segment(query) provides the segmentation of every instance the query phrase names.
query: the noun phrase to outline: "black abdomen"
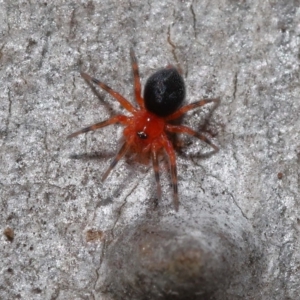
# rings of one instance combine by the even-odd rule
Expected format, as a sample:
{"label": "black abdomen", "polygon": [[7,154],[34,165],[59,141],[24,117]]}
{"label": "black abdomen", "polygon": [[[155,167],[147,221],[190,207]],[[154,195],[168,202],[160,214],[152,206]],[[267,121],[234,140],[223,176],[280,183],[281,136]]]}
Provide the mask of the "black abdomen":
{"label": "black abdomen", "polygon": [[181,105],[185,97],[185,87],[184,82],[182,77],[179,73],[176,68],[172,67],[168,67],[158,71],[149,77],[146,83],[144,91],[144,101],[146,109],[156,115],[161,117],[165,117],[175,112]]}

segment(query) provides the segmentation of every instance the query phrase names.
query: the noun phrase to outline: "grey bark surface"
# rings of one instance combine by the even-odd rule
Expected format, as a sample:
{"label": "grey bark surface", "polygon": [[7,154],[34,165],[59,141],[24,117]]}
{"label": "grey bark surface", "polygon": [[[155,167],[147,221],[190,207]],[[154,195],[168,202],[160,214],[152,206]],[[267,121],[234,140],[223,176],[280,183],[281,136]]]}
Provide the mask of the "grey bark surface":
{"label": "grey bark surface", "polygon": [[[300,293],[300,208],[299,204],[300,124],[299,46],[300,42],[300,1],[109,1],[0,1],[0,147],[0,299],[9,299],[279,299],[298,300]],[[128,157],[120,162],[103,184],[100,178],[120,146],[122,126],[112,126],[68,140],[67,135],[88,125],[99,122],[124,111],[112,97],[100,89],[92,88],[79,76],[82,70],[106,83],[134,103],[132,73],[129,52],[130,47],[134,48],[138,60],[142,83],[156,70],[169,64],[180,66],[186,85],[188,103],[204,98],[220,98],[220,106],[209,105],[187,114],[183,123],[212,137],[212,141],[220,147],[219,153],[211,153],[210,147],[192,137],[180,136],[181,145],[177,157],[180,203],[179,212],[174,212],[167,161],[160,158],[163,199],[158,203],[152,165],[139,164],[137,157]]]}

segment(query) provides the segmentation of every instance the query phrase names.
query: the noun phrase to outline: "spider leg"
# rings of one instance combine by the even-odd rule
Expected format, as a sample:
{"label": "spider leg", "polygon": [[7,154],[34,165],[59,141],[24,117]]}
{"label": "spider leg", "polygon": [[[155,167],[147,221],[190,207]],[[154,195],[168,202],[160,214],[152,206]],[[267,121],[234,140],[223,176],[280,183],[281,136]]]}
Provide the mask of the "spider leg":
{"label": "spider leg", "polygon": [[141,108],[145,107],[144,106],[144,102],[142,97],[141,96],[141,87],[139,71],[138,66],[137,60],[133,49],[131,47],[130,52],[132,62],[132,66],[134,79],[134,89],[136,101]]}
{"label": "spider leg", "polygon": [[82,129],[69,135],[67,138],[72,138],[81,134],[85,133],[89,131],[93,131],[100,128],[113,124],[117,123],[121,123],[125,125],[128,124],[129,117],[127,117],[123,115],[117,115],[113,117],[112,117],[109,119],[108,120],[97,123],[90,126]]}
{"label": "spider leg", "polygon": [[188,127],[181,125],[175,125],[167,124],[165,128],[166,128],[167,131],[175,133],[183,133],[191,135],[203,141],[211,146],[216,151],[218,151],[220,149],[215,145],[205,136],[204,135],[193,130]]}
{"label": "spider leg", "polygon": [[152,159],[153,166],[155,177],[155,179],[157,187],[157,193],[158,199],[160,202],[161,198],[161,194],[162,195],[160,182],[159,167],[158,161],[157,150],[154,148],[156,147],[152,147],[151,155]]}
{"label": "spider leg", "polygon": [[111,171],[117,164],[122,157],[126,154],[130,147],[130,141],[129,143],[128,141],[124,143],[116,156],[112,161],[110,165],[106,171],[103,175],[101,179],[102,183],[106,179]]}
{"label": "spider leg", "polygon": [[87,81],[90,81],[96,84],[101,87],[101,88],[107,92],[113,97],[128,111],[134,114],[135,113],[137,112],[137,109],[126,99],[120,94],[115,91],[105,84],[97,79],[92,77],[89,75],[85,73],[81,72],[81,76]]}
{"label": "spider leg", "polygon": [[172,114],[170,116],[166,117],[166,121],[168,121],[176,119],[180,117],[187,112],[194,109],[205,105],[209,103],[214,102],[218,104],[220,100],[218,99],[220,98],[217,98],[213,99],[203,99],[190,104],[186,105],[182,107],[178,110]]}
{"label": "spider leg", "polygon": [[177,171],[176,158],[175,152],[171,142],[170,141],[165,134],[162,137],[162,142],[166,152],[169,158],[170,168],[171,176],[173,191],[173,200],[174,206],[176,211],[178,211],[179,206],[178,187]]}

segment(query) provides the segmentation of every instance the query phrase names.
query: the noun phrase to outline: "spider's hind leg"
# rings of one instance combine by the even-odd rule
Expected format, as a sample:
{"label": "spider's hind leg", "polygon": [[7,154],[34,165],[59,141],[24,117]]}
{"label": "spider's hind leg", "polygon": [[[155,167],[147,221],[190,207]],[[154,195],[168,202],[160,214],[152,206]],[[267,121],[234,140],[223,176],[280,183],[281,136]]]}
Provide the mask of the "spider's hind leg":
{"label": "spider's hind leg", "polygon": [[190,104],[186,105],[182,107],[178,110],[166,118],[167,121],[173,120],[177,119],[187,112],[189,111],[213,102],[217,104],[219,104],[220,100],[219,98],[215,98],[213,99],[203,99]]}
{"label": "spider's hind leg", "polygon": [[89,75],[85,73],[81,72],[81,76],[87,81],[90,81],[97,85],[107,92],[113,97],[128,111],[134,114],[135,113],[137,112],[137,109],[126,99],[120,94],[102,82],[97,79],[92,77]]}
{"label": "spider's hind leg", "polygon": [[139,71],[138,66],[137,60],[134,51],[132,47],[130,50],[130,54],[132,62],[132,66],[134,79],[134,91],[136,100],[140,108],[144,108],[144,103],[143,99],[141,95],[141,87]]}

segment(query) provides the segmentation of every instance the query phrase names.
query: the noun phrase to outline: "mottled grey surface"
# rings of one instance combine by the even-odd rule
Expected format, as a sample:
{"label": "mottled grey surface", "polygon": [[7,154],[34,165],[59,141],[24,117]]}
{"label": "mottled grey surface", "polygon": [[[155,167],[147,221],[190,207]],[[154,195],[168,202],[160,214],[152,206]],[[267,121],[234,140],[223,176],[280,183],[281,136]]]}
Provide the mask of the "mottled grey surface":
{"label": "mottled grey surface", "polygon": [[[0,229],[0,299],[186,299],[180,293],[190,291],[189,299],[202,299],[205,292],[212,299],[300,299],[300,207],[299,203],[300,123],[299,45],[300,41],[300,1],[295,1],[118,1],[39,1],[0,1]],[[129,46],[134,47],[139,63],[142,82],[156,69],[171,63],[181,67],[187,87],[187,103],[205,97],[220,97],[221,105],[214,110],[209,106],[188,115],[183,122],[194,128],[204,128],[214,136],[213,141],[222,149],[217,154],[205,156],[212,149],[191,137],[184,137],[185,146],[178,157],[179,189],[181,204],[179,212],[175,213],[172,206],[172,196],[166,164],[162,163],[163,200],[155,206],[155,185],[151,166],[141,166],[132,159],[123,160],[103,185],[99,179],[117,150],[122,132],[121,127],[114,126],[67,141],[66,136],[77,129],[102,120],[122,110],[112,97],[97,89],[98,97],[80,76],[78,71],[83,70],[105,82],[132,101],[132,78],[129,54]],[[185,277],[189,282],[178,282]]]}

